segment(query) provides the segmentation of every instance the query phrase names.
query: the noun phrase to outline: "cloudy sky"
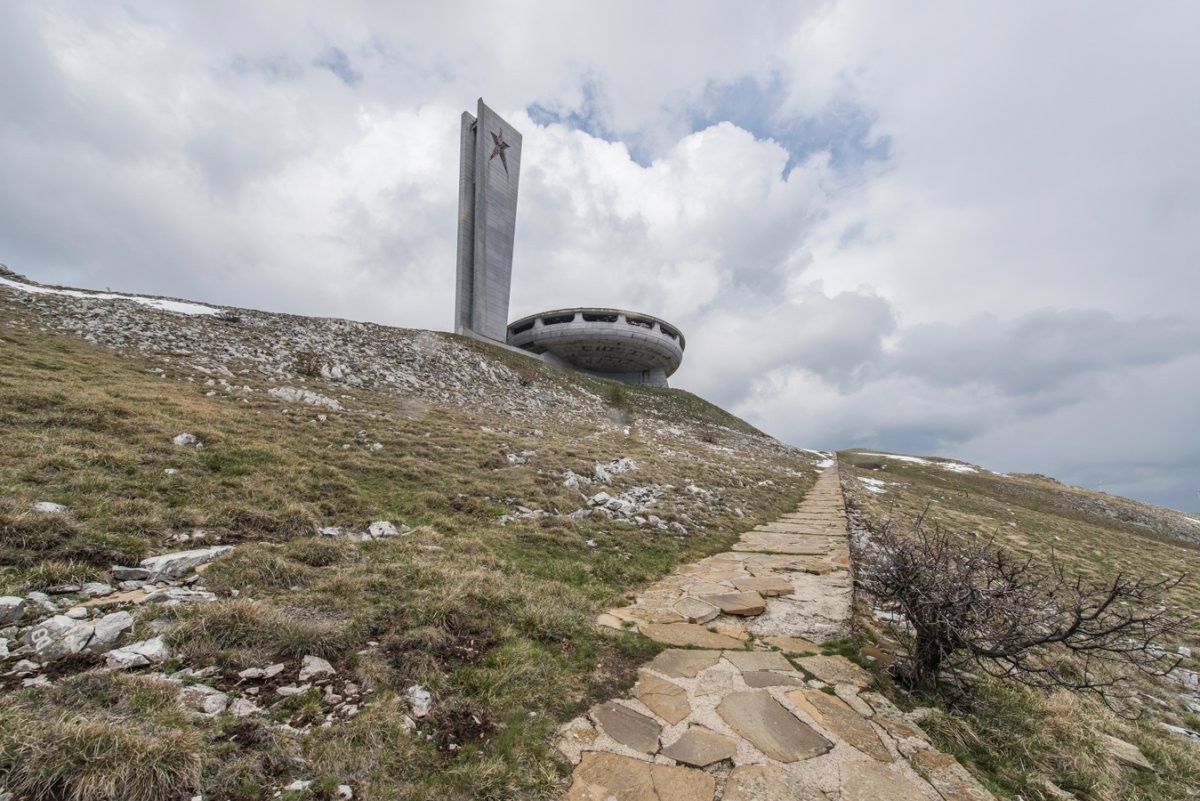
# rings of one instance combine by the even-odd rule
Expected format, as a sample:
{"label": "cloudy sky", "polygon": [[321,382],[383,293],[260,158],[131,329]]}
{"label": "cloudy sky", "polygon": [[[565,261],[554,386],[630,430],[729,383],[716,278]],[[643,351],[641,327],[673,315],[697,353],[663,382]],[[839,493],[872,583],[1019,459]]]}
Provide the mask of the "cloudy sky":
{"label": "cloudy sky", "polygon": [[610,305],[659,314],[683,328],[690,348],[672,383],[720,403],[788,442],[814,448],[858,446],[961,458],[998,470],[1028,471],[1188,510],[1200,510],[1200,200],[1200,5],[1193,2],[811,2],[395,3],[86,1],[0,4],[0,261],[38,281],[445,330],[452,326],[459,114],[482,96],[525,135],[511,317],[560,306]]}

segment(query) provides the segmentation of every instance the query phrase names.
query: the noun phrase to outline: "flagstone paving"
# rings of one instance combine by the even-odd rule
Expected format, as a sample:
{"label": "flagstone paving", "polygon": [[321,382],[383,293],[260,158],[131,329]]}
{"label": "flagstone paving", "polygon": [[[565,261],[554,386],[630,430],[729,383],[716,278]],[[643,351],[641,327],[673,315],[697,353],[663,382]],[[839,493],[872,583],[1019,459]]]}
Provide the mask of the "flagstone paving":
{"label": "flagstone paving", "polygon": [[601,704],[560,728],[558,748],[575,766],[565,801],[995,801],[954,758],[935,750],[922,730],[882,696],[870,690],[871,674],[841,656],[821,655],[821,643],[847,632],[851,601],[848,538],[843,499],[835,466],[825,470],[798,510],[744,534],[731,550],[684,566],[642,591],[631,605],[600,615],[597,624],[636,632],[670,646],[642,668],[630,696]]}

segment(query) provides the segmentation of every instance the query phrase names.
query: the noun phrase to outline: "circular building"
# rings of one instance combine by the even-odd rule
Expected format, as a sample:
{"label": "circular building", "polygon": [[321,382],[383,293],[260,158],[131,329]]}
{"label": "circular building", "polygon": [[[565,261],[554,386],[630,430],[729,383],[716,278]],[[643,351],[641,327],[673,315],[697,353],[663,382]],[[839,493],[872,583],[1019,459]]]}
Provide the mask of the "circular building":
{"label": "circular building", "polygon": [[549,311],[522,318],[508,325],[507,344],[540,355],[544,360],[603,377],[630,383],[667,387],[667,379],[680,365],[686,344],[683,335],[672,325],[656,317],[616,309],[598,308],[575,308]]}

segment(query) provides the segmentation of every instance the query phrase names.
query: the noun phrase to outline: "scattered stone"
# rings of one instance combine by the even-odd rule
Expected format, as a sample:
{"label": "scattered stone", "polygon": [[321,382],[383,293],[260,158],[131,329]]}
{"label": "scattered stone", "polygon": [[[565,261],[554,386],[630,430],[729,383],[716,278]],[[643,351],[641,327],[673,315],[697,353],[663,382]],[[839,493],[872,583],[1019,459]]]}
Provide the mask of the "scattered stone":
{"label": "scattered stone", "polygon": [[650,668],[669,676],[691,678],[696,676],[699,672],[716,664],[723,655],[720,651],[668,649],[662,652],[650,663]]}
{"label": "scattered stone", "polygon": [[175,605],[183,603],[213,602],[219,599],[214,593],[182,587],[167,587],[148,594],[142,599],[142,603],[161,603],[171,605]]}
{"label": "scattered stone", "polygon": [[656,721],[630,708],[612,701],[594,707],[591,714],[603,731],[618,742],[632,749],[650,754],[658,751],[661,728]]}
{"label": "scattered stone", "polygon": [[24,599],[14,596],[0,596],[0,625],[5,625],[21,621],[24,615],[26,604]]}
{"label": "scattered stone", "polygon": [[15,663],[12,668],[14,673],[21,675],[31,673],[38,670],[42,666],[38,663],[27,659],[22,659]]}
{"label": "scattered stone", "polygon": [[36,676],[36,677],[24,679],[22,681],[22,687],[25,688],[50,686],[51,682],[47,676]]}
{"label": "scattered stone", "polygon": [[704,624],[718,616],[721,610],[712,604],[694,597],[687,596],[675,603],[673,609],[689,623]]}
{"label": "scattered stone", "polygon": [[299,674],[300,681],[304,682],[316,676],[327,675],[335,675],[337,672],[328,661],[318,657],[312,656],[305,656],[302,660],[301,668]]}
{"label": "scattered stone", "polygon": [[285,668],[285,663],[277,663],[264,668],[250,668],[243,670],[238,673],[239,677],[245,679],[270,679],[282,672]]}
{"label": "scattered stone", "polygon": [[340,784],[335,792],[337,796],[344,801],[350,801],[354,796],[353,790],[350,785]]}
{"label": "scattered stone", "polygon": [[651,639],[669,645],[721,650],[740,648],[742,641],[731,636],[710,631],[699,625],[687,623],[672,623],[668,624],[641,624],[638,631]]}
{"label": "scattered stone", "polygon": [[674,726],[690,714],[691,709],[685,688],[642,670],[633,691],[635,697],[654,713]]}
{"label": "scattered stone", "polygon": [[180,447],[191,446],[202,447],[201,443],[194,435],[185,432],[175,436],[172,440],[173,444]]}
{"label": "scattered stone", "polygon": [[797,690],[787,693],[787,698],[819,724],[855,748],[880,762],[891,762],[892,757],[874,729],[868,721],[842,700],[819,690]]}
{"label": "scattered stone", "polygon": [[304,683],[296,685],[286,685],[276,688],[276,693],[281,696],[288,697],[305,693],[311,688],[311,684]]}
{"label": "scattered stone", "polygon": [[9,655],[8,645],[9,639],[0,636],[0,660],[6,659]]}
{"label": "scattered stone", "polygon": [[718,705],[717,712],[727,725],[769,757],[782,762],[795,762],[825,753],[832,748],[832,743],[797,718],[763,689],[728,694]]}
{"label": "scattered stone", "polygon": [[603,752],[586,752],[573,774],[572,783],[563,801],[712,801],[716,788],[715,779],[702,771],[689,768],[651,763],[629,757]]}
{"label": "scattered stone", "polygon": [[432,711],[433,701],[432,695],[429,690],[419,685],[412,685],[406,691],[406,698],[413,716],[417,718],[424,718]]}
{"label": "scattered stone", "polygon": [[252,701],[244,698],[237,698],[230,703],[227,710],[229,714],[235,717],[247,717],[252,715],[261,713],[263,710]]}
{"label": "scattered stone", "polygon": [[1107,734],[1102,733],[1099,737],[1101,743],[1117,761],[1125,765],[1139,769],[1153,771],[1154,767],[1136,745]]}
{"label": "scattered stone", "polygon": [[752,616],[761,614],[765,609],[765,602],[762,596],[757,592],[736,592],[732,593],[713,594],[701,596],[701,600],[717,606],[725,614],[744,616]]}
{"label": "scattered stone", "polygon": [[1176,650],[1176,654],[1185,658],[1189,658],[1193,655],[1191,649],[1185,646],[1179,646]]}
{"label": "scattered stone", "polygon": [[224,554],[232,550],[232,546],[213,546],[208,548],[189,550],[149,557],[141,561],[140,565],[149,574],[144,578],[151,583],[177,579],[200,565],[209,563]]}
{"label": "scattered stone", "polygon": [[333,411],[340,411],[344,408],[339,402],[335,400],[306,389],[287,387],[274,387],[268,390],[268,394],[287,402],[296,403],[303,403],[328,408]]}
{"label": "scattered stone", "polygon": [[150,571],[142,567],[112,566],[111,571],[114,580],[121,581],[144,581],[150,577]]}
{"label": "scattered stone", "polygon": [[800,667],[828,684],[848,684],[860,688],[867,688],[873,683],[873,679],[867,671],[845,658],[840,656],[815,655],[815,656],[803,657],[797,660]]}
{"label": "scattered stone", "polygon": [[109,668],[120,669],[129,669],[162,662],[169,658],[170,652],[162,637],[156,637],[151,639],[132,643],[106,653],[106,663]]}
{"label": "scattered stone", "polygon": [[389,521],[384,520],[371,523],[368,528],[368,533],[374,538],[388,538],[397,536],[408,533],[411,529],[407,526],[402,524],[399,529]]}
{"label": "scattered stone", "polygon": [[122,638],[132,630],[134,619],[128,612],[121,611],[106,615],[97,620],[93,628],[93,633],[84,650],[90,653],[104,653],[113,649]]}
{"label": "scattered stone", "polygon": [[112,586],[108,584],[99,582],[85,582],[80,589],[80,594],[87,598],[105,597],[112,594],[114,590]]}
{"label": "scattered stone", "polygon": [[309,780],[295,780],[283,788],[283,792],[301,792],[307,789],[313,782]]}
{"label": "scattered stone", "polygon": [[842,792],[842,801],[878,801],[883,798],[892,801],[927,801],[928,798],[921,788],[898,772],[881,763],[856,761],[842,763],[840,771],[840,781]]}
{"label": "scattered stone", "polygon": [[204,714],[213,715],[223,712],[228,707],[229,699],[226,694],[212,687],[202,684],[194,684],[182,688],[180,692],[180,698],[185,708]]}
{"label": "scattered stone", "polygon": [[[795,778],[782,768],[774,765],[745,765],[734,768],[729,775],[722,798],[723,801],[828,801],[828,797],[818,789],[797,784]],[[878,799],[889,798],[880,795]]]}
{"label": "scattered stone", "polygon": [[53,514],[62,513],[66,511],[67,507],[61,504],[45,501],[40,501],[35,503],[31,506],[31,510],[38,513]]}
{"label": "scattered stone", "polygon": [[77,606],[66,610],[63,614],[67,617],[77,620],[86,620],[89,616],[87,608],[81,606]]}
{"label": "scattered stone", "polygon": [[733,738],[715,732],[703,726],[696,725],[689,728],[680,738],[670,745],[662,749],[661,753],[675,761],[702,768],[715,762],[732,758],[736,752],[737,744]]}

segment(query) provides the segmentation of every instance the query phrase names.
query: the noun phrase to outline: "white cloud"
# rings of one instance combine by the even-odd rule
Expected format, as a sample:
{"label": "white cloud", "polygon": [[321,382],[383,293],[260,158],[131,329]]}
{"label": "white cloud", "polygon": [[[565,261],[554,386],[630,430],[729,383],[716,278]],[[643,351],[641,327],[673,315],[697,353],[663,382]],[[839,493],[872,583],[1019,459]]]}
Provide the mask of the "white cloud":
{"label": "white cloud", "polygon": [[715,2],[635,4],[351,4],[130,3],[115,7],[67,1],[0,7],[0,261],[39,280],[440,329],[450,327],[457,195],[458,116],[481,94],[525,134],[512,316],[564,305],[615,305],[663,315],[684,329],[690,348],[675,382],[734,408],[789,441],[822,448],[855,445],[958,456],[981,464],[1091,481],[1097,465],[1131,465],[1129,493],[1194,507],[1185,484],[1199,484],[1198,437],[1186,417],[1200,402],[1195,299],[1200,292],[1200,110],[1192,102],[1200,54],[1191,41],[1200,13],[1191,3],[1142,7],[1069,3],[1020,7],[949,2],[892,8],[850,0],[735,8]]}

